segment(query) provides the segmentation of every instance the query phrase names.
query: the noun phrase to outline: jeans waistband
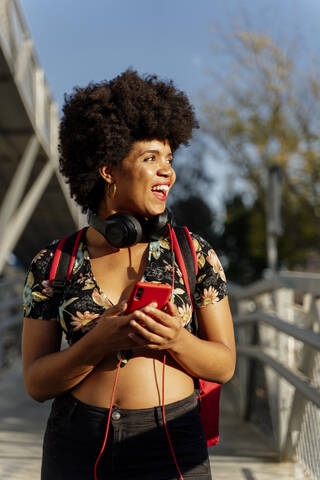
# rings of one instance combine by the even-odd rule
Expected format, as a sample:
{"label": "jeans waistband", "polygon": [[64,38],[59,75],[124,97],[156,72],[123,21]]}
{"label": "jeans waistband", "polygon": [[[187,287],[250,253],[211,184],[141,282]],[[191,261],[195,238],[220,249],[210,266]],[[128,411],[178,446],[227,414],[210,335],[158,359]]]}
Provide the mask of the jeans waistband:
{"label": "jeans waistband", "polygon": [[[85,403],[73,396],[71,392],[66,392],[54,400],[54,404],[58,406],[68,408],[72,407],[79,411],[95,413],[104,417],[108,414],[110,408],[105,408]],[[165,412],[167,417],[175,416],[185,414],[197,407],[197,400],[194,391],[191,395],[181,400],[170,403],[165,405]],[[136,418],[138,413],[140,419],[141,418],[149,419],[162,415],[162,405],[148,408],[136,409],[123,409],[113,405],[113,410],[118,411],[122,416],[127,418],[132,417]]]}

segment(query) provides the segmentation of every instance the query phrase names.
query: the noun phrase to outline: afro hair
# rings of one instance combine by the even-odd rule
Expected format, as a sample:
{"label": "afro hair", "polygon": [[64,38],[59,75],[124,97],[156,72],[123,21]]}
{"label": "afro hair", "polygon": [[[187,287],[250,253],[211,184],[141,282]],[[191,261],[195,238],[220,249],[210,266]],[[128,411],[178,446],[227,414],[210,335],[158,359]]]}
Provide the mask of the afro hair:
{"label": "afro hair", "polygon": [[86,88],[75,87],[70,95],[65,95],[59,138],[60,170],[69,183],[71,195],[82,208],[83,212],[89,209],[96,212],[104,191],[104,183],[99,174],[99,167],[111,164],[120,166],[123,158],[127,156],[134,142],[153,139],[168,140],[173,153],[182,144],[187,145],[192,135],[192,129],[198,127],[192,106],[184,93],[176,89],[172,81],[160,81],[156,75],[142,77],[135,71],[129,69],[112,80],[98,83],[90,83]]}

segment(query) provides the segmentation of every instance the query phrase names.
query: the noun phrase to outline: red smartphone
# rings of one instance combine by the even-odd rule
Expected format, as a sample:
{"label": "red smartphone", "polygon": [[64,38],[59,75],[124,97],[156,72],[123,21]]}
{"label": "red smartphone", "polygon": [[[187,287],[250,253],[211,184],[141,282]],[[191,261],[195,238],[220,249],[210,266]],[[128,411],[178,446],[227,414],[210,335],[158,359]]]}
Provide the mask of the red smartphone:
{"label": "red smartphone", "polygon": [[128,306],[126,312],[127,314],[139,309],[153,302],[157,303],[157,308],[161,310],[166,306],[172,293],[172,289],[171,285],[158,283],[146,282],[137,282],[134,287],[131,293],[130,297],[128,301]]}

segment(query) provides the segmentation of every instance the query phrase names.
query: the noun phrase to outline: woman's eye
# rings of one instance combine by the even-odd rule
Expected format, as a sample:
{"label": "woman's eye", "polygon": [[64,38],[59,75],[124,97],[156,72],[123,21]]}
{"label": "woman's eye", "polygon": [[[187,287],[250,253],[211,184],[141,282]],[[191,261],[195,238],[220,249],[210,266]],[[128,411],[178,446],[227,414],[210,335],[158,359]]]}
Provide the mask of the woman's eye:
{"label": "woman's eye", "polygon": [[[154,156],[150,156],[143,159],[144,162],[155,161],[157,159],[156,156],[152,155]],[[167,161],[171,166],[173,164],[173,160],[175,159],[172,158],[168,158]]]}

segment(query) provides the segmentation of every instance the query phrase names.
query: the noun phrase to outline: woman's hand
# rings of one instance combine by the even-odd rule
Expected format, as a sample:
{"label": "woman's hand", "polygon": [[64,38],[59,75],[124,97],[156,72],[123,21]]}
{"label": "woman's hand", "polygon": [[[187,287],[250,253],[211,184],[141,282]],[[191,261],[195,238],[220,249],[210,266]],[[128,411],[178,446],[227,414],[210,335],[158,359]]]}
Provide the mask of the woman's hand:
{"label": "woman's hand", "polygon": [[138,348],[145,345],[149,342],[145,339],[140,338],[138,343],[131,338],[131,335],[134,331],[132,327],[131,322],[139,321],[139,311],[135,311],[127,315],[123,315],[127,308],[126,300],[119,303],[108,308],[99,318],[94,333],[99,343],[104,346],[107,345],[109,350],[114,351]]}
{"label": "woman's hand", "polygon": [[183,330],[184,330],[179,317],[177,314],[177,308],[173,302],[169,302],[168,305],[168,313],[167,313],[156,308],[157,304],[151,304],[138,311],[133,312],[134,318],[129,321],[133,331],[128,334],[130,339],[140,346],[145,346],[150,349],[155,350],[166,350],[175,346],[180,340]]}
{"label": "woman's hand", "polygon": [[24,322],[22,346],[24,379],[27,391],[36,401],[45,401],[73,388],[87,377],[106,355],[113,354],[120,350],[136,348],[148,344],[147,340],[140,339],[140,345],[127,335],[134,330],[130,323],[135,317],[134,313],[127,315],[119,315],[127,309],[125,301],[106,310],[99,318],[96,325],[80,339],[68,348],[60,350],[61,336],[61,326],[56,322],[49,322],[38,319],[25,318]]}
{"label": "woman's hand", "polygon": [[101,316],[100,318],[108,317],[112,316],[116,316],[120,315],[126,310],[127,306],[127,302],[124,300],[115,305],[110,306],[109,308],[105,309],[105,311]]}

